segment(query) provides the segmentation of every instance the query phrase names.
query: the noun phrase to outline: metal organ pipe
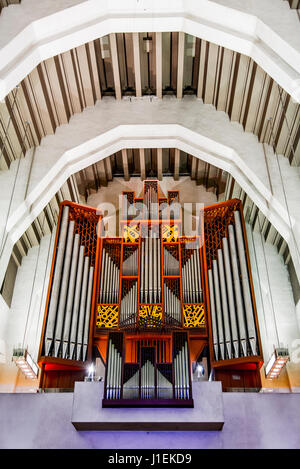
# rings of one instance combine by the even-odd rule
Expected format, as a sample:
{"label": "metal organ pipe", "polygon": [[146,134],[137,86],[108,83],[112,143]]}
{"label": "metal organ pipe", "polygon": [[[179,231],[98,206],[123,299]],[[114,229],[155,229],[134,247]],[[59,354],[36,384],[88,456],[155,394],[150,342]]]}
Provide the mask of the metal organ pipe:
{"label": "metal organ pipe", "polygon": [[59,300],[58,305],[56,323],[55,332],[54,355],[58,357],[62,337],[63,325],[65,317],[65,308],[67,296],[67,292],[69,281],[70,268],[72,256],[72,252],[74,235],[74,229],[75,225],[74,221],[70,221],[69,223],[67,239],[65,251],[65,256],[61,283]]}
{"label": "metal organ pipe", "polygon": [[112,342],[110,338],[108,342],[107,360],[107,364],[106,379],[106,398],[110,398],[110,387],[111,377],[110,379],[111,371],[111,359],[110,361],[111,354],[111,350]]}
{"label": "metal organ pipe", "polygon": [[75,289],[75,293],[73,306],[72,317],[72,321],[70,339],[70,359],[73,359],[74,351],[76,343],[76,334],[77,330],[78,318],[80,303],[81,287],[83,270],[84,256],[84,250],[85,250],[84,246],[80,246],[79,255],[77,275]]}
{"label": "metal organ pipe", "polygon": [[185,303],[187,302],[186,297],[186,277],[185,273],[186,269],[185,270],[185,265],[183,265],[181,271],[182,269],[182,279],[183,301]]}
{"label": "metal organ pipe", "polygon": [[190,269],[190,260],[191,259],[187,258],[185,268],[186,266],[186,283],[187,291],[186,289],[187,298],[187,302],[190,303],[191,303],[191,299],[190,295],[191,291],[191,286]]}
{"label": "metal organ pipe", "polygon": [[69,345],[70,331],[72,316],[72,312],[74,297],[75,286],[77,269],[80,239],[79,234],[75,234],[72,255],[71,269],[69,281],[69,285],[66,306],[66,312],[64,325],[63,332],[63,350],[62,354],[63,358],[68,358],[68,351]]}
{"label": "metal organ pipe", "polygon": [[63,206],[63,210],[61,220],[61,224],[60,228],[58,245],[56,255],[53,279],[52,284],[51,293],[48,311],[47,323],[45,337],[45,354],[49,355],[52,345],[54,337],[54,332],[57,309],[59,298],[59,293],[63,266],[65,247],[67,235],[68,226],[69,210],[69,206]]}
{"label": "metal organ pipe", "polygon": [[231,269],[228,242],[227,238],[223,238],[222,240],[224,260],[226,281],[227,287],[227,294],[231,327],[233,346],[234,350],[234,354],[236,358],[239,356],[239,342],[238,331],[235,308],[233,286],[233,279]]}
{"label": "metal organ pipe", "polygon": [[153,271],[153,262],[152,247],[152,243],[153,239],[150,237],[149,237],[148,241],[149,255],[148,253],[149,265],[149,303],[152,303],[153,301],[153,285],[152,281]]}
{"label": "metal organ pipe", "polygon": [[199,293],[199,302],[201,302],[203,301],[202,292],[202,282],[201,275],[200,258],[200,252],[198,248],[195,254],[196,258],[196,263],[198,279]]}
{"label": "metal organ pipe", "polygon": [[189,369],[188,350],[188,346],[186,341],[184,346],[185,360],[185,374],[186,392],[186,398],[189,398]]}
{"label": "metal organ pipe", "polygon": [[228,358],[232,358],[232,352],[231,339],[229,319],[229,315],[227,303],[227,295],[225,279],[224,268],[222,249],[218,249],[218,258],[219,276],[220,284],[221,298],[222,310],[223,316],[225,341]]}
{"label": "metal organ pipe", "polygon": [[105,261],[103,275],[103,282],[102,301],[100,302],[104,303],[107,303],[107,287],[109,279],[108,269],[109,265],[109,256],[108,252],[105,251],[105,257],[104,259]]}
{"label": "metal organ pipe", "polygon": [[77,360],[81,360],[81,354],[83,339],[83,332],[84,324],[86,309],[86,303],[88,283],[89,265],[89,261],[90,261],[89,257],[85,257],[84,262],[84,268],[82,284],[81,289],[81,293],[80,304],[78,324],[77,337]]}
{"label": "metal organ pipe", "polygon": [[105,261],[106,255],[106,251],[104,247],[103,246],[102,253],[101,267],[100,286],[99,299],[99,303],[103,303],[104,293],[104,275],[106,264],[106,259]]}
{"label": "metal organ pipe", "polygon": [[153,282],[153,286],[154,300],[153,298],[154,303],[156,303],[158,302],[157,281],[157,254],[156,249],[157,247],[156,242],[156,238],[153,238],[153,271],[154,275]]}
{"label": "metal organ pipe", "polygon": [[212,325],[213,342],[215,357],[217,361],[219,358],[219,354],[218,345],[219,341],[218,338],[218,334],[216,320],[216,313],[215,304],[214,291],[213,276],[211,268],[210,270],[209,268],[208,273],[209,288],[210,304]]}
{"label": "metal organ pipe", "polygon": [[145,243],[142,239],[141,242],[141,259],[140,278],[141,285],[140,292],[140,302],[142,303],[144,302],[144,298],[145,284],[144,286],[145,278],[145,263],[144,265],[145,257]]}
{"label": "metal organ pipe", "polygon": [[112,398],[115,398],[115,391],[116,373],[116,351],[115,346],[116,345],[112,344],[112,348],[111,365],[111,388]]}
{"label": "metal organ pipe", "polygon": [[145,239],[145,294],[144,298],[145,303],[147,303],[149,302],[148,293],[148,279],[149,275],[148,266],[148,250],[149,240],[148,235]]}
{"label": "metal organ pipe", "polygon": [[235,242],[234,228],[231,224],[228,227],[229,242],[230,248],[230,253],[234,285],[235,296],[236,302],[236,306],[238,321],[239,334],[242,351],[244,356],[248,355],[247,354],[246,333],[246,328],[244,312],[243,301],[240,283],[238,265],[238,261]]}
{"label": "metal organ pipe", "polygon": [[191,280],[192,280],[191,284],[192,288],[192,293],[191,291],[192,296],[191,298],[193,303],[196,303],[197,301],[196,296],[196,273],[194,265],[194,252],[192,251],[190,259],[191,269]]}
{"label": "metal organ pipe", "polygon": [[214,284],[215,298],[215,302],[217,321],[218,330],[219,342],[221,359],[224,359],[225,357],[224,335],[223,330],[222,317],[221,304],[220,295],[219,278],[217,261],[214,258],[213,263],[213,270]]}
{"label": "metal organ pipe", "polygon": [[180,398],[183,398],[184,396],[183,391],[184,387],[184,383],[183,376],[184,376],[183,369],[184,364],[183,361],[183,349],[181,348],[178,355],[179,359],[178,361],[179,365],[179,384],[180,394]]}
{"label": "metal organ pipe", "polygon": [[256,355],[257,351],[256,340],[256,330],[254,320],[254,314],[251,296],[249,281],[249,275],[245,253],[245,250],[241,223],[240,214],[237,210],[234,213],[236,237],[239,257],[241,272],[242,284],[244,301],[246,316],[248,333],[251,350],[253,355]]}
{"label": "metal organ pipe", "polygon": [[157,244],[157,254],[158,262],[157,260],[158,266],[158,302],[162,301],[161,300],[161,262],[161,251],[160,240],[159,238],[156,240]]}
{"label": "metal organ pipe", "polygon": [[84,362],[87,358],[87,353],[89,334],[89,326],[91,310],[92,291],[93,287],[94,269],[92,265],[89,270],[89,277],[87,293],[87,297],[86,310],[84,327],[83,340],[83,360]]}
{"label": "metal organ pipe", "polygon": [[107,290],[106,292],[107,298],[106,302],[108,303],[112,303],[113,302],[112,299],[113,295],[112,288],[113,270],[113,266],[114,266],[112,258],[109,255],[108,260],[109,258],[109,264],[108,279]]}

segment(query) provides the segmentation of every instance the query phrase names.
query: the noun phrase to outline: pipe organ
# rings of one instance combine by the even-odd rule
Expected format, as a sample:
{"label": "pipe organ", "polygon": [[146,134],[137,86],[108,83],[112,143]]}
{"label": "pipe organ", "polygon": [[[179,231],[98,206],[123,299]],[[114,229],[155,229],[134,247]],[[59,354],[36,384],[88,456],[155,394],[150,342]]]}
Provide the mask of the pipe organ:
{"label": "pipe organ", "polygon": [[262,363],[260,339],[241,202],[236,199],[206,207],[199,215],[200,222],[197,234],[193,236],[183,236],[179,191],[168,191],[167,195],[160,193],[158,181],[145,180],[142,197],[135,197],[133,190],[122,193],[121,228],[120,237],[105,237],[103,218],[95,209],[65,201],[61,204],[38,363],[42,369],[40,387],[72,387],[74,381],[83,378],[87,364],[99,357],[105,364],[105,378],[103,406],[192,406],[192,371],[205,350],[209,351],[209,366],[215,373],[215,379],[228,380],[228,372],[236,370],[250,374],[256,384],[259,380],[259,369]]}

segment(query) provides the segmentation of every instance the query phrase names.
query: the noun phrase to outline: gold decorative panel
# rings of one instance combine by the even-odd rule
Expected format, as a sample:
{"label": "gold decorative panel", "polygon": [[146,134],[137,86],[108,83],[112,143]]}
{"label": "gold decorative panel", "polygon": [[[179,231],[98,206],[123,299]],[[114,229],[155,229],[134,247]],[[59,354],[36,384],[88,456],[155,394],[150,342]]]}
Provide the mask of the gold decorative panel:
{"label": "gold decorative panel", "polygon": [[164,224],[162,227],[162,233],[163,241],[166,242],[175,242],[178,240],[179,234],[179,227],[177,224],[173,225]]}
{"label": "gold decorative panel", "polygon": [[161,327],[162,325],[162,305],[153,305],[149,304],[151,305],[140,305],[139,314],[139,325],[145,327]]}
{"label": "gold decorative panel", "polygon": [[184,304],[183,307],[184,327],[188,328],[199,327],[205,327],[206,325],[204,308],[204,304],[202,303],[198,303],[200,304]]}
{"label": "gold decorative panel", "polygon": [[111,304],[105,305],[101,304],[97,306],[97,311],[96,326],[99,328],[111,328],[118,327],[118,317],[119,315],[118,304]]}
{"label": "gold decorative panel", "polygon": [[123,237],[125,242],[138,242],[139,236],[139,224],[136,224],[132,225],[124,225],[123,228]]}

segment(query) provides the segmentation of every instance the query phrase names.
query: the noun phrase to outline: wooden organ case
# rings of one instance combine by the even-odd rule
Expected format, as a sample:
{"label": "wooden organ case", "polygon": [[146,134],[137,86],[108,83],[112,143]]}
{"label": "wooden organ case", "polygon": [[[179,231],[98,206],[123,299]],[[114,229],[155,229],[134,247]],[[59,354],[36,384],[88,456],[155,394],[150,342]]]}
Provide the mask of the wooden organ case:
{"label": "wooden organ case", "polygon": [[119,237],[105,237],[102,215],[92,208],[68,202],[61,203],[39,355],[41,371],[40,388],[72,388],[76,380],[83,380],[87,367],[98,355],[105,364],[103,406],[193,406],[192,378],[195,365],[206,349],[209,368],[214,372],[214,378],[223,382],[223,390],[240,387],[234,382],[236,376],[242,376],[243,385],[239,388],[260,388],[259,369],[262,364],[261,347],[244,222],[241,202],[236,199],[210,206],[201,211],[198,231],[196,236],[183,236],[179,191],[168,191],[167,196],[160,197],[158,181],[145,180],[142,198],[136,198],[134,191],[125,191],[122,195],[121,231]]}

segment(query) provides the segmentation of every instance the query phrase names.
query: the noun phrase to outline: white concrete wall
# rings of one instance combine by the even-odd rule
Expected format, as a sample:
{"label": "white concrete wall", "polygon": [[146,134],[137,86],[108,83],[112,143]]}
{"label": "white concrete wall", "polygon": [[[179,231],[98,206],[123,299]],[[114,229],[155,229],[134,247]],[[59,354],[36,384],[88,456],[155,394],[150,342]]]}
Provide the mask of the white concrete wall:
{"label": "white concrete wall", "polygon": [[6,334],[6,327],[10,310],[9,306],[6,303],[1,295],[0,296],[0,368],[3,363],[5,363],[7,355]]}
{"label": "white concrete wall", "polygon": [[9,309],[1,297],[0,316],[0,343],[5,354],[0,361],[0,392],[25,391],[27,388],[36,389],[38,382],[27,379],[22,379],[15,364],[11,362],[13,347],[25,347],[33,359],[37,361],[42,329],[47,291],[48,287],[55,233],[43,237],[39,246],[35,246],[29,250],[27,256],[23,257],[21,266],[19,267],[15,284],[11,307]]}
{"label": "white concrete wall", "polygon": [[266,243],[260,233],[252,231],[246,223],[250,257],[251,263],[261,338],[262,338],[264,360],[267,362],[273,353],[275,347],[287,347],[291,350],[295,340],[300,339],[300,330],[296,312],[291,284],[287,267],[284,263],[283,257],[278,254],[276,247],[269,243]]}

